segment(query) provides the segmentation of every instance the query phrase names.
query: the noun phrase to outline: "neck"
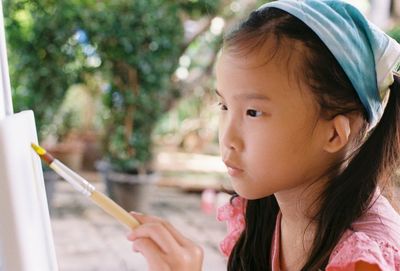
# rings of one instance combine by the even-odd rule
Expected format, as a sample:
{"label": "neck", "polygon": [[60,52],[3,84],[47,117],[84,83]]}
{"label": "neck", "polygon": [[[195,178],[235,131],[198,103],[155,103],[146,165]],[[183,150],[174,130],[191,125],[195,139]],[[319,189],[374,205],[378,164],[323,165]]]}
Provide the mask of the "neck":
{"label": "neck", "polygon": [[285,270],[299,270],[304,263],[309,253],[315,236],[316,224],[314,223],[312,218],[317,210],[312,206],[318,206],[317,198],[320,194],[323,187],[324,181],[320,180],[311,184],[309,183],[287,190],[275,193],[275,196],[279,205],[281,213],[281,238],[280,242],[281,258],[281,267]]}
{"label": "neck", "polygon": [[275,193],[276,198],[282,214],[282,224],[290,226],[293,228],[297,228],[302,225],[304,225],[300,228],[303,228],[309,224],[313,216],[317,210],[312,206],[317,206],[317,199],[323,187],[318,184],[322,182],[315,182],[317,183],[299,186],[288,190],[282,191]]}

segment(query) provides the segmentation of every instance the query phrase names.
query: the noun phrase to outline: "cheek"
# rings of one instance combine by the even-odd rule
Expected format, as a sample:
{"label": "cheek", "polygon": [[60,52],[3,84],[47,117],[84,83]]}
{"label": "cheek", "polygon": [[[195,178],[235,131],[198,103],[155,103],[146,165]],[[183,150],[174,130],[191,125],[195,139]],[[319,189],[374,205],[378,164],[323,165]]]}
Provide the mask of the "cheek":
{"label": "cheek", "polygon": [[224,124],[223,126],[224,120],[222,116],[220,116],[218,127],[218,143],[220,152],[222,155],[223,145],[222,138],[224,131]]}
{"label": "cheek", "polygon": [[305,169],[305,164],[311,155],[309,147],[310,139],[306,137],[304,133],[296,132],[295,130],[275,129],[272,131],[266,131],[255,134],[254,135],[251,146],[247,145],[250,149],[248,154],[252,153],[250,160],[251,160],[255,171],[262,175],[266,175],[272,178],[280,179],[290,177],[290,175],[303,175],[301,171]]}
{"label": "cheek", "polygon": [[269,128],[257,130],[247,133],[246,138],[247,136],[246,142],[250,149],[252,148],[251,152],[257,157],[261,157],[274,159],[276,157],[280,157],[280,156],[288,158],[289,154],[296,154],[299,152],[301,152],[304,147],[304,140],[303,136],[290,129],[282,129],[280,127],[271,129]]}

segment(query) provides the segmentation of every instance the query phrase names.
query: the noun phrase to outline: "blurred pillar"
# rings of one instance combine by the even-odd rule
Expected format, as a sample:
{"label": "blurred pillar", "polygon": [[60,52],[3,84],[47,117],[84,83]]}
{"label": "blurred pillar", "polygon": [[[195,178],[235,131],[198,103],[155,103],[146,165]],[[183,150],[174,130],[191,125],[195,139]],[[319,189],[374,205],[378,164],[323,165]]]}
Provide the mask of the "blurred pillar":
{"label": "blurred pillar", "polygon": [[400,1],[398,0],[392,0],[392,15],[397,18],[400,18]]}
{"label": "blurred pillar", "polygon": [[370,1],[371,7],[370,5],[369,19],[380,28],[382,29],[386,29],[389,25],[390,19],[390,14],[391,0],[372,0]]}

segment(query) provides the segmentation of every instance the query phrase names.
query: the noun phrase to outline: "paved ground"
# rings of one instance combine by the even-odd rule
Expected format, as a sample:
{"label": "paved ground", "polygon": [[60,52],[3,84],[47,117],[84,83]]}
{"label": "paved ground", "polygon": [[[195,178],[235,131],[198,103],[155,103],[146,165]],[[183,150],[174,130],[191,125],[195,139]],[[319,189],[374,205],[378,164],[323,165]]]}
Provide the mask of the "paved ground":
{"label": "paved ground", "polygon": [[[69,184],[61,181],[56,182],[51,214],[57,257],[60,271],[117,271],[133,270],[138,271],[147,270],[144,258],[140,255],[131,251],[130,244],[126,239],[127,230],[84,197],[73,190]],[[223,237],[225,233],[225,226],[215,220],[215,214],[208,215],[201,211],[201,198],[199,193],[188,193],[178,188],[164,187],[153,187],[148,207],[149,213],[166,218],[171,222],[187,236],[202,246],[205,252],[205,258],[203,270],[226,270],[225,261],[218,250],[217,244]],[[96,187],[100,190],[104,189],[101,183],[95,183]]]}

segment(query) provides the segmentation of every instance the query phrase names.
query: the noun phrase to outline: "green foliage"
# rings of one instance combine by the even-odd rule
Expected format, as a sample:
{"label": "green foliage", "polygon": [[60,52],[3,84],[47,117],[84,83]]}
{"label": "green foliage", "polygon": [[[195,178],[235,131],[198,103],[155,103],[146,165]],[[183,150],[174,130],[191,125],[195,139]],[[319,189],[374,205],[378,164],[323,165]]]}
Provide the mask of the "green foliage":
{"label": "green foliage", "polygon": [[177,66],[184,40],[183,25],[179,15],[185,12],[192,16],[210,15],[216,12],[219,1],[203,0],[179,1],[145,0],[103,0],[38,0],[34,1],[20,0],[5,0],[4,7],[6,18],[6,28],[10,51],[10,70],[13,88],[14,104],[16,110],[33,109],[36,115],[38,127],[42,132],[42,127],[49,125],[69,86],[80,81],[81,75],[89,71],[100,71],[105,79],[109,82],[104,94],[104,101],[107,108],[105,148],[106,154],[114,169],[125,171],[134,171],[138,168],[145,168],[152,157],[152,146],[151,135],[157,121],[167,109],[172,100],[178,96],[178,91],[171,89],[170,79]]}
{"label": "green foliage", "polygon": [[269,2],[278,1],[276,0],[256,0],[256,3],[255,8],[257,8],[263,5],[264,4],[268,3]]}
{"label": "green foliage", "polygon": [[176,1],[181,8],[188,14],[193,18],[197,18],[206,15],[212,15],[216,14],[218,10],[220,5],[220,1],[212,0],[178,0],[180,1]]}
{"label": "green foliage", "polygon": [[[176,68],[180,53],[179,49],[183,41],[183,31],[182,24],[178,15],[178,5],[171,2],[152,0],[128,1],[102,1],[107,6],[97,5],[93,6],[92,12],[84,14],[85,27],[91,42],[95,46],[102,62],[102,68],[109,80],[110,84],[105,94],[105,103],[110,111],[107,121],[106,148],[108,158],[115,169],[123,171],[134,171],[138,168],[148,166],[145,164],[151,160],[151,134],[155,123],[166,109],[164,102],[170,99],[171,93],[169,88],[170,78]],[[104,12],[105,8],[110,12]]]}
{"label": "green foliage", "polygon": [[397,41],[398,42],[400,42],[400,27],[398,26],[396,27],[392,28],[394,29],[389,30],[387,34]]}
{"label": "green foliage", "polygon": [[14,106],[16,111],[27,109],[34,110],[37,120],[38,129],[41,129],[43,124],[49,123],[57,108],[61,102],[65,91],[70,84],[77,81],[81,63],[80,59],[82,55],[78,47],[71,44],[71,50],[64,50],[79,23],[78,16],[79,9],[70,1],[60,1],[56,3],[52,1],[38,1],[6,0],[4,4],[5,23],[8,43],[11,81],[13,88],[13,96]]}

